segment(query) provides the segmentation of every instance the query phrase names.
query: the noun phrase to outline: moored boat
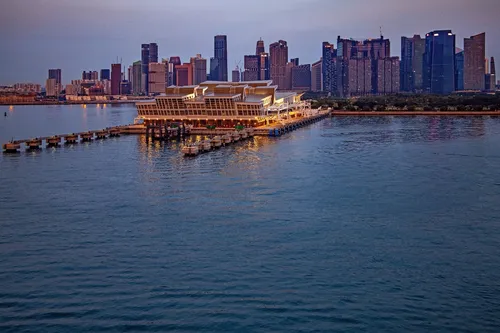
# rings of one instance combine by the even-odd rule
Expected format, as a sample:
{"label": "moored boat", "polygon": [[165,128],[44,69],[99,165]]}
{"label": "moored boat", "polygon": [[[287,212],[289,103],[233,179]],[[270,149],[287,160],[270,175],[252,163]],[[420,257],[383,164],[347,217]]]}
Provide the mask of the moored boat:
{"label": "moored boat", "polygon": [[218,148],[222,146],[222,138],[220,136],[216,136],[214,137],[213,137],[211,141],[213,149],[214,148]]}
{"label": "moored boat", "polygon": [[93,138],[94,134],[91,132],[86,132],[81,134],[82,141],[91,141]]}
{"label": "moored boat", "polygon": [[120,130],[119,128],[113,128],[109,130],[110,137],[116,137],[120,136],[121,131]]}
{"label": "moored boat", "polygon": [[20,143],[10,142],[3,145],[3,147],[4,151],[8,153],[13,153],[18,152],[20,148]]}
{"label": "moored boat", "polygon": [[211,140],[203,140],[200,145],[201,150],[205,152],[210,151],[212,148]]}
{"label": "moored boat", "polygon": [[48,137],[46,141],[48,146],[54,147],[59,145],[61,141],[61,137],[57,136]]}
{"label": "moored boat", "polygon": [[246,130],[247,129],[243,129],[243,130],[239,132],[241,137],[241,139],[245,139],[248,138],[248,134]]}
{"label": "moored boat", "polygon": [[224,134],[222,137],[223,144],[230,144],[233,140],[232,141],[232,136],[229,134]]}
{"label": "moored boat", "polygon": [[69,135],[64,138],[66,143],[76,143],[78,140],[78,136],[74,134],[70,134],[72,135]]}
{"label": "moored boat", "polygon": [[27,142],[26,143],[26,147],[29,149],[39,149],[42,144],[42,141],[40,139],[36,138],[34,139],[32,139]]}
{"label": "moored boat", "polygon": [[231,133],[232,138],[234,142],[239,141],[241,136],[240,135],[237,131],[233,131],[235,132]]}
{"label": "moored boat", "polygon": [[199,151],[199,146],[197,142],[196,143],[190,144],[187,145],[182,148],[182,153],[186,156],[194,156],[198,155]]}
{"label": "moored boat", "polygon": [[255,132],[254,133],[254,128],[247,128],[246,130],[248,134],[249,137],[253,137]]}

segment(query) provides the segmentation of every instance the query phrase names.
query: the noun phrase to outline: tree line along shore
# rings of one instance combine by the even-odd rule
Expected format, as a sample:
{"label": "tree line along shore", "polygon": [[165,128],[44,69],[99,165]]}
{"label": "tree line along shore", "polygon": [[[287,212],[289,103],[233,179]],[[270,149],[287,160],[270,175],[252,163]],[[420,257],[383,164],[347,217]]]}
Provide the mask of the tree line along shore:
{"label": "tree line along shore", "polygon": [[485,111],[500,111],[500,93],[493,94],[471,95],[449,95],[445,96],[437,95],[408,95],[402,94],[378,96],[374,96],[356,97],[348,99],[342,99],[331,97],[316,96],[307,92],[304,96],[305,99],[312,99],[311,105],[313,108],[324,107],[330,107],[336,110],[349,111],[460,111],[469,112],[474,111],[478,112]]}

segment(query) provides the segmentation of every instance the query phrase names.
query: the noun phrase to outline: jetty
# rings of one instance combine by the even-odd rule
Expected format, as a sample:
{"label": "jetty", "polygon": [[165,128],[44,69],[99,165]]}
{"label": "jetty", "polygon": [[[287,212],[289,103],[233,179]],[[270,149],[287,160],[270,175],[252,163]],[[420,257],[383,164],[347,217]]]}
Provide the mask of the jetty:
{"label": "jetty", "polygon": [[213,137],[185,145],[181,150],[185,157],[192,156],[190,157],[196,156],[201,153],[205,153],[228,145],[234,143],[248,139],[253,138],[255,134],[255,128],[239,128],[237,129],[232,129],[232,131],[225,134],[222,137],[217,135]]}

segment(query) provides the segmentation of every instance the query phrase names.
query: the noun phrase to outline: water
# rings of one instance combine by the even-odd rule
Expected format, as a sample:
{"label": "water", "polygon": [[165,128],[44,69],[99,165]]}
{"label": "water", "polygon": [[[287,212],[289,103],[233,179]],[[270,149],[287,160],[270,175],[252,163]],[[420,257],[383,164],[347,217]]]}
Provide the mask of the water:
{"label": "water", "polygon": [[[500,118],[392,118],[331,118],[276,139],[258,138],[194,158],[182,158],[178,144],[145,144],[143,136],[127,136],[90,143],[0,157],[0,332],[122,332],[126,331],[267,332],[347,331],[356,332],[497,332],[500,325],[500,183],[497,172],[500,167]],[[29,124],[16,120],[14,128],[0,119],[0,133],[29,135],[19,124],[38,131],[36,135],[93,129],[132,121],[135,114],[131,106],[102,110],[59,107],[55,117],[51,107],[16,107],[13,117],[30,117]]]}

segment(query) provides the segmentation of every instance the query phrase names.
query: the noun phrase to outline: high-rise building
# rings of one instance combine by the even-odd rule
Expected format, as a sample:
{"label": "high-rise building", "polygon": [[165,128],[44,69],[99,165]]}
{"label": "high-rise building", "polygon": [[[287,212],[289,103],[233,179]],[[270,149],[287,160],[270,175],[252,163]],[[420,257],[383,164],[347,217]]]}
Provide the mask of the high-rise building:
{"label": "high-rise building", "polygon": [[485,74],[485,90],[488,91],[495,91],[496,89],[496,71],[494,57],[491,57],[490,63],[489,66],[489,73]]}
{"label": "high-rise building", "polygon": [[175,66],[177,83],[176,85],[179,86],[188,86],[193,85],[193,80],[192,67],[190,63],[183,63],[185,64]]}
{"label": "high-rise building", "polygon": [[151,62],[148,69],[149,75],[149,86],[148,90],[150,94],[158,94],[165,93],[166,84],[165,80],[166,76],[166,68],[165,64],[161,63],[155,63]]}
{"label": "high-rise building", "polygon": [[415,35],[412,37],[401,37],[401,66],[400,73],[401,91],[410,92],[417,92],[422,90],[422,77],[423,55],[425,51],[425,40],[420,37],[420,35]]}
{"label": "high-rise building", "polygon": [[110,80],[110,69],[101,69],[100,74],[100,80]]}
{"label": "high-rise building", "polygon": [[57,80],[56,78],[50,78],[46,80],[46,87],[45,85],[46,92],[46,96],[49,97],[54,97],[58,96],[59,92]]}
{"label": "high-rise building", "polygon": [[131,83],[127,80],[122,80],[120,84],[120,89],[121,95],[130,95],[131,93]]}
{"label": "high-rise building", "polygon": [[156,63],[158,62],[158,45],[155,43],[151,43],[147,44],[141,44],[141,54],[142,72],[142,76],[141,80],[143,84],[143,88],[146,94],[148,94],[148,90],[149,86],[148,84],[149,80],[149,73],[148,71],[149,67],[149,63],[153,62]]}
{"label": "high-rise building", "polygon": [[464,51],[458,48],[456,48],[455,59],[455,90],[460,91],[464,90]]}
{"label": "high-rise building", "polygon": [[294,58],[290,59],[290,62],[295,66],[299,66],[299,58]]}
{"label": "high-rise building", "polygon": [[172,75],[172,81],[171,85],[177,85],[176,72],[175,67],[182,64],[180,57],[176,56],[172,56],[169,60],[169,64],[171,65]]}
{"label": "high-rise building", "polygon": [[150,43],[149,46],[149,63],[158,63],[158,45],[155,43]]}
{"label": "high-rise building", "polygon": [[292,68],[292,90],[298,90],[311,91],[311,64],[304,64],[302,65],[297,65]]}
{"label": "high-rise building", "polygon": [[399,57],[387,57],[387,58],[375,60],[375,68],[377,75],[376,85],[373,88],[374,93],[382,95],[387,94],[392,94],[400,92],[400,66],[401,68]]}
{"label": "high-rise building", "polygon": [[323,42],[322,47],[322,80],[323,84],[321,89],[329,93],[336,95],[337,93],[337,63],[336,59],[337,55],[334,45],[327,42]]}
{"label": "high-rise building", "polygon": [[485,32],[477,35],[464,39],[464,90],[484,90],[485,86],[484,77],[485,71]]}
{"label": "high-rise building", "polygon": [[[376,92],[378,81],[377,65],[376,60],[381,59],[385,59],[390,57],[390,41],[382,36],[375,39],[368,39],[361,41],[350,39],[343,39],[338,36],[337,41],[337,91],[342,96],[371,94]],[[368,84],[368,78],[371,78]]]}
{"label": "high-rise building", "polygon": [[98,81],[99,79],[99,73],[97,71],[93,71],[91,72],[90,73],[90,80]]}
{"label": "high-rise building", "polygon": [[61,75],[62,72],[61,69],[49,69],[48,72],[48,79],[55,79],[57,84],[61,85],[62,84]]}
{"label": "high-rise building", "polygon": [[294,62],[287,62],[285,69],[285,74],[284,87],[281,89],[287,90],[291,90],[292,88],[292,70],[295,66],[296,67]]}
{"label": "high-rise building", "polygon": [[121,74],[121,64],[112,64],[111,67],[111,94],[114,95],[118,95],[120,94]]}
{"label": "high-rise building", "polygon": [[138,95],[143,93],[142,76],[142,63],[139,59],[139,61],[135,61],[132,66],[132,76],[131,80],[132,86],[132,90],[133,94]]}
{"label": "high-rise building", "polygon": [[273,82],[273,84],[278,86],[278,89],[286,89],[286,80],[285,76],[288,59],[288,49],[287,42],[283,40],[280,40],[271,44],[269,48],[270,58],[270,78]]}
{"label": "high-rise building", "polygon": [[232,82],[240,82],[240,79],[241,75],[239,67],[237,66],[232,72]]}
{"label": "high-rise building", "polygon": [[438,31],[433,31],[426,34],[426,46],[424,55],[423,74],[423,86],[425,92],[433,94],[447,94],[452,93],[455,89],[455,36],[451,30],[442,30]]}
{"label": "high-rise building", "polygon": [[91,80],[91,71],[83,71],[82,74],[82,80]]}
{"label": "high-rise building", "polygon": [[218,35],[214,37],[214,57],[210,59],[212,60],[210,65],[211,69],[211,80],[220,81],[228,81],[228,75],[227,52],[227,35]]}
{"label": "high-rise building", "polygon": [[255,81],[260,79],[260,61],[258,60],[262,57],[259,55],[245,55],[244,58],[244,65],[243,80],[246,81]]}
{"label": "high-rise building", "polygon": [[322,64],[323,62],[321,58],[320,60],[312,64],[311,69],[311,91],[316,92],[324,91],[323,90],[323,83],[322,79],[323,75],[322,70]]}
{"label": "high-rise building", "polygon": [[190,58],[190,62],[192,67],[193,77],[193,85],[197,85],[207,80],[207,62],[205,58],[202,58],[201,54],[197,54],[196,57],[192,57]]}
{"label": "high-rise building", "polygon": [[256,46],[256,51],[255,55],[259,55],[263,53],[265,53],[265,48],[264,41],[261,39],[258,40]]}
{"label": "high-rise building", "polygon": [[264,52],[259,55],[259,75],[258,80],[269,80],[270,78],[270,69],[269,54]]}

